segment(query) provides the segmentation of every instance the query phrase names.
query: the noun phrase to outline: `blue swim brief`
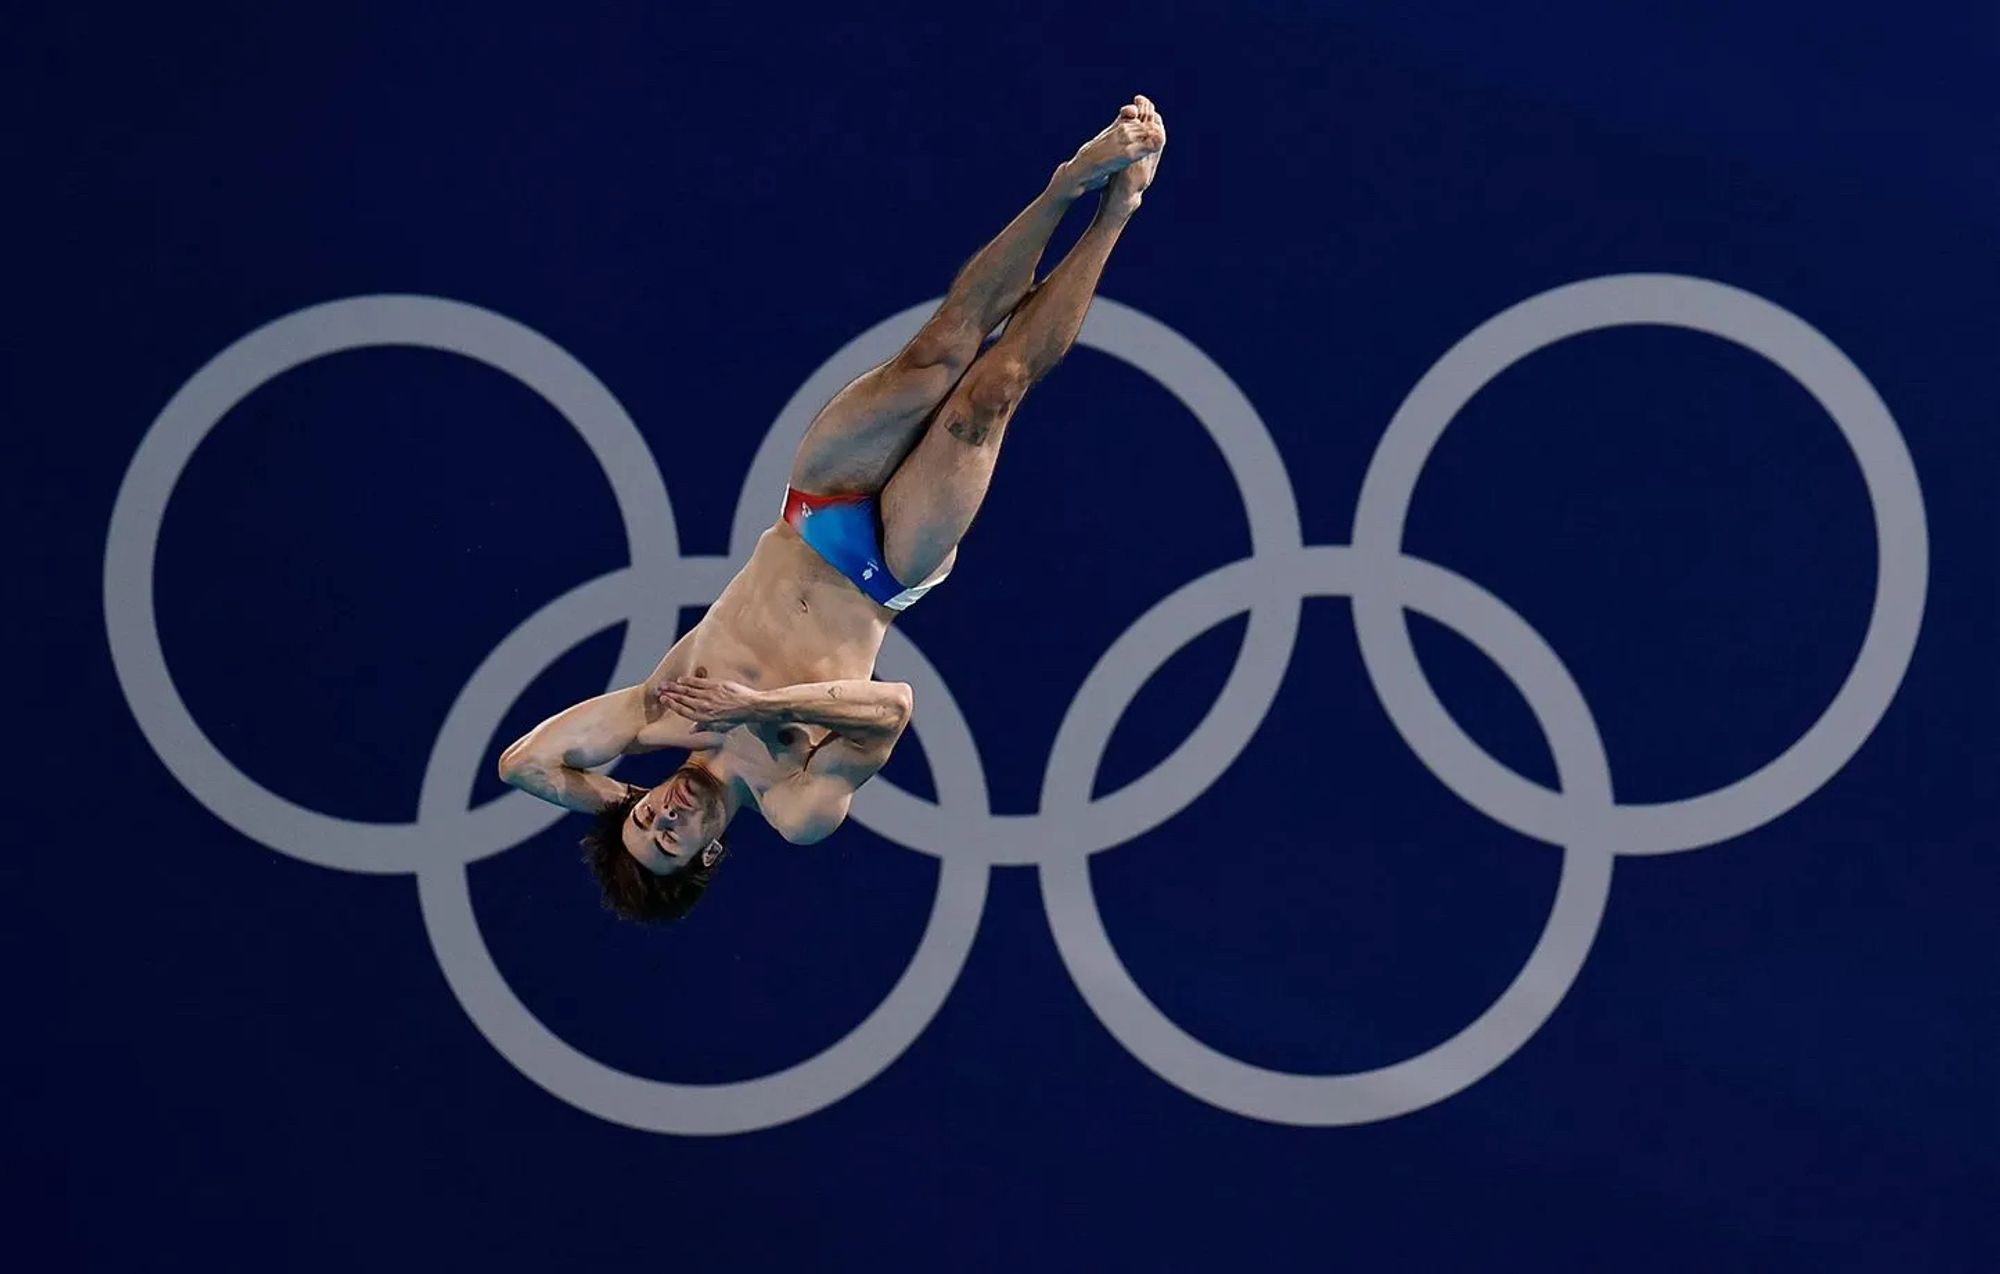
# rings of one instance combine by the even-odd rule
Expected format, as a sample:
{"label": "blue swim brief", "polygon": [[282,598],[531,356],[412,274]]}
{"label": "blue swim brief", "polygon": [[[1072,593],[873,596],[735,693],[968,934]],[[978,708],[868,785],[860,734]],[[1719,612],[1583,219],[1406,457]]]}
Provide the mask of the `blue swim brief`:
{"label": "blue swim brief", "polygon": [[781,515],[819,555],[867,595],[889,609],[900,611],[913,604],[950,573],[948,565],[918,585],[906,586],[897,579],[884,563],[876,497],[868,494],[819,495],[803,493],[788,486]]}

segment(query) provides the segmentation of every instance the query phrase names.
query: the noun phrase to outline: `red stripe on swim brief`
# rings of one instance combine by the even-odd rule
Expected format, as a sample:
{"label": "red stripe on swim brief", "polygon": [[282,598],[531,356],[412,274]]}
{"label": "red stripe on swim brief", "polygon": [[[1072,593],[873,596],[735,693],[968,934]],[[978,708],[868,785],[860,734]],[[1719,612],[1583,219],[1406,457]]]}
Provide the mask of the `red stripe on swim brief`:
{"label": "red stripe on swim brief", "polygon": [[788,486],[783,509],[784,520],[796,526],[800,513],[805,510],[817,511],[830,506],[856,503],[870,498],[869,493],[814,494],[802,492]]}

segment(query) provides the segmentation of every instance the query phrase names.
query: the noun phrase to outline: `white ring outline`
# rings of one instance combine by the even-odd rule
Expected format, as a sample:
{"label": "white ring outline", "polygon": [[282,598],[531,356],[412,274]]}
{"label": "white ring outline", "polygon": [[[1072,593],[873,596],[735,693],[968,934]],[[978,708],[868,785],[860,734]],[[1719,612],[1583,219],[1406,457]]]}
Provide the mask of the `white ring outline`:
{"label": "white ring outline", "polygon": [[672,509],[658,468],[635,424],[603,383],[560,347],[521,323],[475,306],[428,296],[385,295],[347,298],[304,308],[256,328],[213,357],[172,397],[144,435],[118,491],[107,533],[103,602],[114,670],[140,729],[169,772],[217,818],[270,849],[319,866],[370,873],[399,874],[453,846],[475,858],[527,839],[556,822],[564,812],[516,792],[476,810],[460,810],[442,825],[388,824],[341,818],[297,805],[253,781],[223,755],[192,718],[167,666],[158,630],[153,595],[154,564],[168,499],[198,446],[231,409],[262,384],[308,361],[349,350],[405,345],[454,353],[500,370],[534,390],[577,429],[606,473],[623,522],[634,570],[661,583],[634,596],[614,677],[642,680],[675,635],[679,604],[701,580],[682,567]]}
{"label": "white ring outline", "polygon": [[[1097,907],[1086,859],[1062,859],[1041,865],[1045,911],[1066,967],[1092,1011],[1125,1048],[1159,1076],[1205,1102],[1247,1117],[1300,1126],[1350,1125],[1395,1117],[1441,1101],[1485,1077],[1521,1048],[1553,1013],[1585,962],[1608,901],[1613,858],[1607,836],[1611,791],[1607,758],[1583,696],[1554,652],[1520,616],[1476,584],[1433,564],[1405,555],[1390,565],[1406,578],[1397,595],[1473,643],[1505,673],[1530,707],[1549,742],[1569,804],[1561,872],[1548,920],[1519,973],[1486,1010],[1452,1037],[1409,1059],[1349,1074],[1305,1075],[1258,1066],[1225,1054],[1186,1032],[1145,995],[1117,955]],[[1268,587],[1270,564],[1245,558],[1187,585],[1133,626],[1164,625],[1174,610],[1197,610],[1205,623],[1180,644],[1256,602]],[[1344,545],[1307,547],[1283,567],[1287,579],[1318,596],[1350,595],[1373,584],[1365,577],[1381,566]],[[1049,772],[1044,804],[1069,809],[1086,798],[1117,718],[1111,714],[1093,721],[1074,770]],[[1149,658],[1118,670],[1121,687],[1137,691],[1176,648],[1158,643]]]}
{"label": "white ring outline", "polygon": [[[1665,802],[1615,806],[1615,843],[1620,854],[1660,854],[1710,846],[1763,826],[1808,798],[1844,766],[1879,723],[1902,682],[1917,641],[1927,595],[1928,543],[1924,504],[1911,456],[1886,405],[1856,365],[1828,338],[1793,313],[1749,292],[1703,278],[1632,273],[1578,281],[1530,297],[1482,323],[1448,350],[1413,387],[1386,430],[1363,481],[1354,521],[1353,544],[1357,551],[1384,560],[1400,554],[1403,529],[1421,467],[1446,427],[1473,395],[1521,358],[1569,336],[1623,326],[1664,324],[1726,339],[1770,361],[1801,384],[1831,417],[1856,457],[1869,495],[1877,542],[1876,593],[1862,646],[1840,689],[1813,725],[1780,755],[1747,777],[1704,794]],[[1353,599],[1356,629],[1369,679],[1404,740],[1456,795],[1505,827],[1549,841],[1564,825],[1564,799],[1500,764],[1458,726],[1430,686],[1416,658],[1399,598],[1387,588],[1366,590]],[[1384,569],[1369,576],[1388,586],[1402,577]]]}

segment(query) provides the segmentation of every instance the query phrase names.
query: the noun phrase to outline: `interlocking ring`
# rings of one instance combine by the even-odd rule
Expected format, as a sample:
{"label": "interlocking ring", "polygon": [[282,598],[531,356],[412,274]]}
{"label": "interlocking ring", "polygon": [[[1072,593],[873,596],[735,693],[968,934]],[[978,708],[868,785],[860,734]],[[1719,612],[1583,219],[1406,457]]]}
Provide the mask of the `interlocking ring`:
{"label": "interlocking ring", "polygon": [[[585,1056],[547,1030],[506,986],[476,924],[465,866],[531,838],[562,815],[517,793],[473,810],[469,798],[499,720],[529,682],[566,650],[614,623],[629,624],[612,684],[639,681],[674,635],[678,607],[711,601],[755,542],[811,416],[840,386],[899,350],[939,302],[915,305],[869,328],[826,361],[783,407],[746,474],[727,558],[681,556],[666,492],[642,438],[610,392],[565,350],[510,319],[465,304],[423,296],[356,297],[304,309],[251,332],[211,360],[171,399],[140,445],[113,507],[105,569],[106,620],[116,672],[142,731],[171,773],[218,818],[278,852],[340,870],[414,873],[430,943],[460,1004],[501,1055],[554,1095],[612,1122],[665,1133],[724,1134],[773,1126],[820,1110],[872,1080],[924,1031],[955,983],[980,920],[992,864],[1037,864],[1049,920],[1065,965],[1100,1021],[1147,1067],[1195,1097],[1249,1117],[1304,1126],[1373,1122],[1434,1104],[1478,1081],[1519,1050],[1555,1009],[1584,962],[1606,905],[1614,854],[1685,851],[1741,834],[1784,814],[1827,782],[1873,732],[1901,683],[1921,624],[1928,567],[1924,505],[1908,452],[1886,407],[1850,359],[1803,320],[1758,296],[1711,281],[1668,275],[1616,275],[1561,286],[1513,306],[1469,333],[1421,378],[1392,420],[1363,481],[1352,546],[1304,546],[1288,473],[1256,411],[1221,368],[1184,337],[1129,307],[1097,298],[1078,340],[1154,376],[1210,430],[1246,503],[1253,555],[1180,588],[1137,620],[1097,662],[1062,719],[1035,814],[994,815],[972,730],[946,684],[900,627],[891,629],[879,667],[916,687],[918,729],[939,791],[933,804],[877,778],[858,793],[851,816],[890,841],[942,858],[936,903],[909,967],[867,1019],[822,1053],[772,1075],[724,1084],[676,1084],[633,1076]],[[1701,796],[1650,805],[1618,804],[1593,716],[1563,662],[1515,611],[1467,579],[1401,551],[1402,525],[1425,458],[1460,406],[1511,363],[1568,335],[1637,323],[1707,331],[1759,353],[1795,377],[1831,415],[1862,466],[1879,544],[1875,603],[1857,663],[1820,720],[1780,756],[1745,779]],[[155,625],[151,573],[164,506],[195,448],[234,403],[281,372],[332,352],[390,344],[462,353],[516,377],[547,399],[583,435],[613,486],[633,561],[550,602],[501,641],[460,691],[430,753],[416,820],[395,826],[352,821],[295,806],[241,774],[201,732],[171,682]],[[1301,1075],[1244,1064],[1185,1033],[1142,993],[1116,955],[1091,893],[1087,857],[1151,831],[1198,798],[1240,755],[1267,714],[1289,661],[1305,596],[1351,596],[1365,670],[1399,734],[1447,788],[1500,824],[1565,850],[1556,899],[1529,959],[1494,1004],[1455,1036],[1411,1059],[1355,1074]],[[1527,701],[1557,760],[1554,792],[1503,767],[1457,726],[1420,671],[1403,616],[1412,608],[1452,628],[1492,659]],[[1146,681],[1188,640],[1248,610],[1244,644],[1216,702],[1187,739],[1148,774],[1103,797],[1089,794],[1115,723]]]}

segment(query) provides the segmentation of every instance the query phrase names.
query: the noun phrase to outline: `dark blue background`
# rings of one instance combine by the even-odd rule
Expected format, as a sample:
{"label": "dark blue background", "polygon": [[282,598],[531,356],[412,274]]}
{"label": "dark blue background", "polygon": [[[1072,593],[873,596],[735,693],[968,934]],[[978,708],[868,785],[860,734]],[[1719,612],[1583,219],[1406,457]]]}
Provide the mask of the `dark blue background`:
{"label": "dark blue background", "polygon": [[[2,70],[15,257],[6,372],[10,502],[23,519],[16,792],[19,1003],[55,1024],[17,1039],[19,1200],[74,1267],[491,1268],[1214,1268],[1973,1269],[1996,1258],[1996,740],[1995,298],[2000,282],[1993,8],[1692,4],[1669,17],[1598,5],[1310,4],[1206,7],[953,5],[870,14],[516,5],[62,9],[15,15]],[[1716,849],[1619,863],[1605,925],[1574,991],[1520,1054],[1461,1096],[1385,1124],[1314,1131],[1217,1111],[1155,1078],[1097,1025],[1054,953],[1032,871],[1000,868],[968,968],[931,1028],[880,1078],[826,1111],[762,1134],[679,1140],[601,1123],[534,1088],[470,1026],[430,958],[409,879],[336,873],[279,856],[217,822],[158,763],[113,681],[100,608],[105,529],[116,487],[148,423],[193,370],[249,329],[309,303],[367,292],[428,292],[490,307],[547,334],[600,375],[639,421],[667,478],[688,551],[719,554],[749,456],[799,381],[862,327],[930,295],[1135,91],[1155,97],[1173,130],[1157,186],[1111,262],[1102,289],[1195,340],[1259,406],[1299,490],[1307,542],[1344,542],[1365,463],[1402,394],[1452,341],[1504,306],[1567,280],[1628,269],[1699,274],[1756,291],[1817,325],[1867,373],[1903,427],[1927,500],[1933,564],[1923,634],[1899,698],[1853,762],[1792,814]],[[258,390],[203,444],[171,501],[157,561],[160,632],[183,696],[231,760],[291,800],[358,819],[409,819],[436,726],[478,659],[534,608],[624,559],[605,480],[560,418],[504,375],[441,354],[385,349],[325,358]],[[1502,375],[1454,423],[1419,486],[1408,542],[1506,599],[1560,651],[1594,708],[1623,800],[1692,796],[1762,765],[1817,717],[1860,645],[1875,558],[1860,473],[1828,420],[1783,372],[1695,333],[1631,328],[1566,341]],[[1093,862],[1107,927],[1146,993],[1202,1039],[1247,1060],[1306,1072],[1379,1065],[1455,1033],[1510,980],[1547,915],[1557,856],[1464,808],[1404,749],[1367,687],[1343,602],[1312,600],[1283,695],[1245,757],[1179,818]],[[568,821],[470,874],[484,929],[519,994],[559,1035],[635,1073],[695,1081],[747,1077],[807,1057],[858,1022],[902,970],[929,908],[936,866],[855,826],[808,850],[750,828],[714,895],[677,931],[620,926],[598,909]],[[972,721],[998,810],[1031,811],[1055,725],[1097,655],[1158,597],[1249,549],[1242,509],[1201,426],[1141,373],[1081,349],[1030,396],[956,576],[905,621]],[[1200,716],[1233,655],[1237,619],[1177,656],[1122,721],[1099,789],[1139,776]],[[1540,779],[1552,768],[1524,704],[1459,638],[1420,622],[1418,647],[1454,712],[1498,755]],[[568,654],[526,692],[494,745],[606,683],[615,634]],[[1185,519],[1134,518],[1131,492],[1181,492]],[[918,746],[889,773],[928,792]]]}

